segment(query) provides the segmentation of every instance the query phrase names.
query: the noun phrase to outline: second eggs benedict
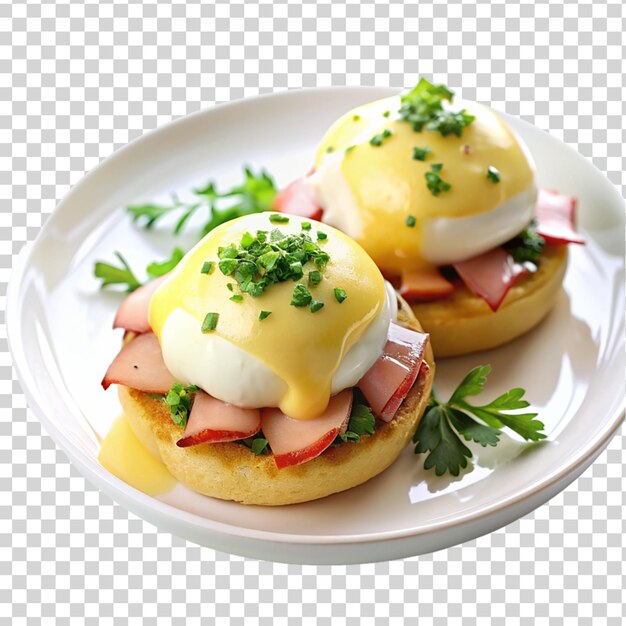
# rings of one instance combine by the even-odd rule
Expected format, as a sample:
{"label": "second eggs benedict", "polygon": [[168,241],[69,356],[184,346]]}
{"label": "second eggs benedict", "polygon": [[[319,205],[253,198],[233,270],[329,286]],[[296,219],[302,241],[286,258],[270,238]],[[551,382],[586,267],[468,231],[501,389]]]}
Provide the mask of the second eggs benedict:
{"label": "second eggs benedict", "polygon": [[346,232],[364,247],[382,271],[409,301],[431,336],[436,354],[443,356],[459,354],[500,345],[534,326],[551,308],[565,271],[566,250],[562,243],[582,241],[573,229],[575,199],[537,189],[533,159],[521,138],[492,110],[477,103],[455,102],[451,90],[423,79],[411,92],[359,106],[336,120],[319,143],[313,173],[287,187],[276,199],[275,208],[284,212],[311,215]]}

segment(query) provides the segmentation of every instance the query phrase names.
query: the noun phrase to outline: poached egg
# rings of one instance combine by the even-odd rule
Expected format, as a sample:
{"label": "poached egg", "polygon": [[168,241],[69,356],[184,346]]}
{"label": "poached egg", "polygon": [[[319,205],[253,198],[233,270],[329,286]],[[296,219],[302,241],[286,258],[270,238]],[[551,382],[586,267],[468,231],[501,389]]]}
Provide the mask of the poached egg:
{"label": "poached egg", "polygon": [[[171,275],[155,292],[150,303],[150,324],[160,343],[165,364],[176,379],[187,385],[196,385],[215,398],[245,408],[276,407],[295,419],[312,419],[324,413],[332,394],[356,385],[383,352],[390,322],[397,314],[396,296],[373,261],[360,246],[343,233],[331,227],[292,216],[272,221],[272,214],[262,213],[243,217],[223,224],[210,232],[182,259]],[[290,279],[271,284],[257,297],[241,291],[237,280],[220,269],[220,251],[229,247],[236,248],[263,231],[269,239],[304,234],[328,255],[329,260],[321,272],[323,278],[316,285],[307,280],[309,272],[319,269],[310,261],[303,266],[303,277],[297,281]],[[323,303],[323,307],[293,306],[292,299],[297,284],[306,285],[315,301]],[[202,328],[208,312],[213,318],[213,328]]]}
{"label": "poached egg", "polygon": [[[431,265],[448,265],[474,257],[511,239],[526,227],[533,218],[537,192],[533,161],[524,143],[491,109],[476,103],[455,101],[453,109],[463,108],[476,118],[458,136],[425,129],[418,131],[400,117],[401,97],[395,96],[358,107],[347,113],[335,122],[323,137],[317,152],[315,171],[307,180],[323,212],[323,220],[348,234],[364,248],[386,275],[395,276]],[[436,194],[427,185],[426,176],[434,164],[437,175],[450,186]],[[421,152],[422,161],[413,157],[416,148]],[[491,168],[496,168],[494,177],[487,176]]]}

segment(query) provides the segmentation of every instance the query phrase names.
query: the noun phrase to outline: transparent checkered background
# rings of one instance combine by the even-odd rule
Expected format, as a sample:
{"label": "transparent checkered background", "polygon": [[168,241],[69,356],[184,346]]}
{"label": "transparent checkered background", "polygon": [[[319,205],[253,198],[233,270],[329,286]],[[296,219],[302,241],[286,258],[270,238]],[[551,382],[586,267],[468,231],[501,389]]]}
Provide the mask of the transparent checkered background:
{"label": "transparent checkered background", "polygon": [[172,2],[29,2],[0,0],[0,316],[0,624],[156,624],[158,619],[187,626],[203,623],[264,624],[387,624],[392,618],[420,618],[420,626],[484,624],[489,615],[494,625],[622,624],[625,613],[624,436],[618,436],[585,475],[547,505],[494,534],[439,553],[401,561],[349,567],[305,567],[257,562],[214,552],[161,532],[130,514],[88,485],[52,442],[26,406],[11,366],[4,326],[4,298],[13,255],[36,236],[43,221],[74,183],[112,152],[144,132],[211,104],[280,89],[330,85],[410,85],[420,73],[463,89],[463,94],[525,118],[575,146],[624,191],[625,12],[619,1],[530,3],[382,2]]}

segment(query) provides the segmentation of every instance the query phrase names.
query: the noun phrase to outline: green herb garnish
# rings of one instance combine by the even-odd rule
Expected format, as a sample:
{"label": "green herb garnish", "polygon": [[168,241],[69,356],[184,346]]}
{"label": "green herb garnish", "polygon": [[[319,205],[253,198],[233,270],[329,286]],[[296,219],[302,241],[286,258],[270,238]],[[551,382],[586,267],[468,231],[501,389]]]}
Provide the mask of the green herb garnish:
{"label": "green herb garnish", "polygon": [[243,302],[244,299],[242,295],[238,294],[236,294],[232,296],[228,299],[230,300],[238,303]]}
{"label": "green herb garnish", "polygon": [[325,232],[319,231],[317,233],[317,239],[321,241],[324,240],[325,240],[329,237],[328,236]]}
{"label": "green herb garnish", "polygon": [[254,235],[250,235],[237,245],[233,244],[218,249],[218,267],[222,273],[235,279],[242,293],[257,297],[272,285],[289,280],[300,280],[304,274],[304,266],[310,262],[314,264],[317,270],[323,270],[330,259],[329,255],[320,248],[306,232],[286,235],[277,228],[269,232],[260,230]]}
{"label": "green herb garnish", "polygon": [[487,173],[486,178],[492,182],[495,183],[499,183],[501,178],[499,170],[493,166],[489,166],[487,170]]}
{"label": "green herb garnish", "polygon": [[259,314],[259,320],[262,321],[269,317],[272,313],[271,311],[261,310]]}
{"label": "green herb garnish", "polygon": [[527,408],[530,404],[522,398],[526,390],[519,388],[512,389],[485,405],[472,405],[465,398],[479,394],[484,388],[491,366],[483,365],[472,369],[455,390],[447,402],[443,402],[433,393],[429,402],[428,408],[421,421],[413,438],[416,454],[429,452],[423,465],[425,469],[435,468],[436,475],[441,476],[447,471],[454,476],[458,476],[461,468],[465,468],[472,453],[462,441],[460,435],[467,441],[473,441],[482,446],[496,446],[499,441],[502,428],[507,427],[527,440],[536,441],[547,437],[542,431],[545,424],[534,419],[538,413],[504,413],[510,411]]}
{"label": "green herb garnish", "polygon": [[175,247],[170,258],[162,262],[153,262],[148,265],[146,269],[148,275],[154,278],[162,276],[168,273],[177,266],[182,259],[185,253],[180,247]]}
{"label": "green herb garnish", "polygon": [[303,307],[308,305],[313,301],[312,295],[308,288],[305,285],[299,284],[295,286],[290,304],[295,307]]}
{"label": "green herb garnish", "polygon": [[383,117],[388,118],[389,118],[391,113],[388,109],[387,111],[383,112]]}
{"label": "green herb garnish", "polygon": [[301,229],[305,231],[310,231],[312,226],[310,222],[306,221],[302,221],[304,222],[301,222]]}
{"label": "green herb garnish", "polygon": [[434,196],[439,196],[441,192],[449,191],[451,189],[451,185],[447,182],[443,180],[439,174],[443,168],[443,164],[439,163],[431,165],[431,170],[425,173],[425,177],[428,188]]}
{"label": "green herb garnish", "polygon": [[200,389],[196,385],[185,386],[179,383],[175,383],[163,398],[170,409],[172,422],[181,427],[185,427],[187,423],[188,418],[191,408],[192,394]]}
{"label": "green herb garnish", "polygon": [[337,301],[337,302],[342,303],[347,297],[346,291],[340,288],[334,288],[334,295]]}
{"label": "green herb garnish", "polygon": [[255,435],[239,441],[250,449],[256,456],[264,455],[269,453],[269,447],[268,442],[263,436],[264,433],[260,432]]}
{"label": "green herb garnish", "polygon": [[432,150],[426,146],[422,147],[416,146],[413,149],[413,154],[412,159],[419,161],[424,161],[427,159],[428,155],[432,153]]}
{"label": "green herb garnish", "polygon": [[309,306],[309,310],[313,313],[317,312],[318,311],[324,307],[324,302],[317,300],[313,300]]}
{"label": "green herb garnish", "polygon": [[213,262],[207,261],[205,261],[202,266],[201,271],[202,274],[210,274],[213,270],[214,266]]}
{"label": "green herb garnish", "polygon": [[475,117],[467,113],[464,109],[458,112],[446,111],[443,107],[444,101],[453,102],[454,93],[443,84],[435,85],[423,77],[412,90],[402,95],[401,99],[400,118],[412,124],[414,130],[419,133],[425,126],[427,130],[439,132],[444,136],[454,134],[460,137],[464,128],[473,122]]}
{"label": "green herb garnish", "polygon": [[332,146],[328,146],[326,149],[326,153],[328,153],[329,154],[334,152],[334,147]]}
{"label": "green herb garnish", "polygon": [[405,222],[407,227],[411,228],[415,227],[416,223],[416,217],[412,215],[407,216],[407,217]]}
{"label": "green herb garnish", "polygon": [[[126,285],[126,291],[131,292],[142,286],[143,283],[139,280],[124,257],[117,251],[113,253],[120,260],[120,267],[111,264],[99,261],[94,264],[94,276],[102,281],[100,287],[101,289],[113,285]],[[159,277],[171,271],[180,261],[184,255],[184,251],[180,248],[175,248],[169,258],[161,262],[156,261],[149,264],[146,269],[149,280],[153,278]]]}
{"label": "green herb garnish", "polygon": [[207,313],[203,322],[201,328],[202,333],[207,333],[212,331],[216,329],[219,317],[219,313],[214,312]]}
{"label": "green herb garnish", "polygon": [[369,408],[362,403],[353,405],[346,432],[342,434],[338,435],[338,439],[343,442],[350,442],[359,443],[362,436],[375,434],[375,417]]}
{"label": "green herb garnish", "polygon": [[118,251],[113,252],[120,262],[120,267],[104,262],[96,262],[94,268],[94,276],[102,280],[100,288],[104,288],[110,285],[126,285],[126,291],[131,292],[139,288],[142,284],[133,272],[125,258]]}
{"label": "green herb garnish", "polygon": [[127,209],[134,221],[141,222],[145,228],[150,229],[165,216],[171,214],[181,214],[174,228],[175,235],[181,232],[193,214],[200,210],[208,211],[208,217],[201,229],[201,237],[222,223],[241,216],[270,210],[277,191],[274,181],[264,169],[258,175],[248,168],[244,168],[244,179],[242,183],[224,191],[218,191],[214,182],[210,182],[202,188],[193,191],[194,197],[191,202],[183,202],[174,194],[170,204],[161,205],[153,204],[131,205]]}
{"label": "green herb garnish", "polygon": [[383,142],[387,139],[392,136],[393,132],[389,129],[385,129],[383,132],[373,136],[369,141],[370,145],[377,147],[381,146]]}
{"label": "green herb garnish", "polygon": [[359,121],[361,120],[361,116],[357,114],[354,114],[352,118],[353,121]]}
{"label": "green herb garnish", "polygon": [[356,147],[356,145],[349,145],[345,150],[345,154],[347,155],[351,153]]}
{"label": "green herb garnish", "polygon": [[285,215],[275,213],[270,215],[269,219],[271,223],[281,224],[284,223],[289,223],[290,219]]}
{"label": "green herb garnish", "polygon": [[308,284],[313,287],[318,285],[322,280],[323,279],[323,275],[317,270],[313,270],[308,273]]}
{"label": "green herb garnish", "polygon": [[537,223],[534,219],[527,228],[522,231],[519,235],[508,242],[504,245],[505,249],[511,254],[515,262],[521,263],[530,261],[536,263],[541,253],[545,247],[545,239],[537,233]]}

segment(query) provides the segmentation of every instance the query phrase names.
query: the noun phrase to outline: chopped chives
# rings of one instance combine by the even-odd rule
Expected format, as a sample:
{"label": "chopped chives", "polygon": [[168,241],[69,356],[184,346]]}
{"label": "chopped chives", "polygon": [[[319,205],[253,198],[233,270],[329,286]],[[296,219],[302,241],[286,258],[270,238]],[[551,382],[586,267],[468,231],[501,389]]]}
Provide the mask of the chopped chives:
{"label": "chopped chives", "polygon": [[[283,215],[274,213],[270,215],[269,219],[271,223],[287,223],[290,221],[288,216]],[[245,246],[241,246],[244,247],[245,249]]]}
{"label": "chopped chives", "polygon": [[262,321],[264,320],[272,314],[272,312],[271,311],[261,310],[259,314],[259,320]]}
{"label": "chopped chives", "polygon": [[499,183],[501,178],[500,173],[498,169],[492,166],[489,166],[487,170],[487,179],[488,179],[494,183]]}
{"label": "chopped chives", "polygon": [[342,303],[347,297],[346,291],[340,288],[334,288],[334,295],[336,299],[339,303]]}
{"label": "chopped chives", "polygon": [[215,312],[210,312],[206,314],[206,315],[201,328],[202,333],[206,333],[215,330],[219,318],[219,314]]}
{"label": "chopped chives", "polygon": [[236,294],[230,297],[231,302],[232,301],[235,302],[243,302],[244,299],[242,295],[238,294]]}
{"label": "chopped chives", "polygon": [[416,217],[412,215],[408,215],[406,219],[406,226],[412,228],[416,225]]}
{"label": "chopped chives", "polygon": [[310,305],[309,308],[312,313],[314,313],[320,310],[320,309],[324,307],[324,302],[316,300],[313,300]]}
{"label": "chopped chives", "polygon": [[205,261],[202,266],[201,271],[202,274],[209,274],[212,272],[213,268],[213,262],[207,261]]}

